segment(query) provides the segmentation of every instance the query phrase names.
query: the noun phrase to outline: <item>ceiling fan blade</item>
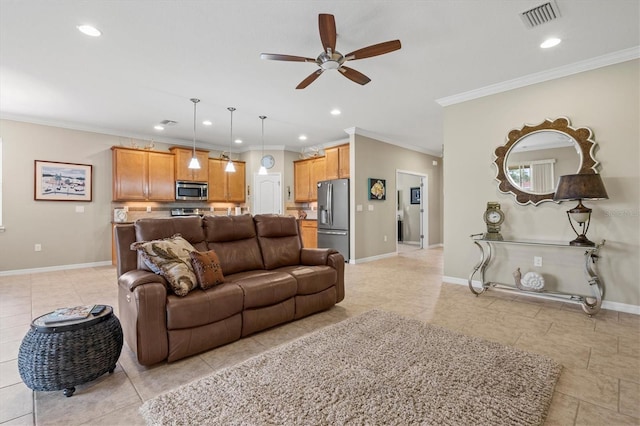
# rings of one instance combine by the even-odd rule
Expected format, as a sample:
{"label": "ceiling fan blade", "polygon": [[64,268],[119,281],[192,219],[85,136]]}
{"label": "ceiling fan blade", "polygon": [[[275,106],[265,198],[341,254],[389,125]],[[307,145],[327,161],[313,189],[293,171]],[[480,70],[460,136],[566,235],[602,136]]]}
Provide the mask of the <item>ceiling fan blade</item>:
{"label": "ceiling fan blade", "polygon": [[261,53],[260,57],[261,59],[270,60],[290,61],[305,62],[316,62],[315,59],[297,56],[279,54]]}
{"label": "ceiling fan blade", "polygon": [[322,74],[324,70],[323,69],[319,69],[313,73],[303,80],[296,88],[297,89],[303,89],[305,88],[314,81]]}
{"label": "ceiling fan blade", "polygon": [[367,58],[384,54],[397,50],[401,49],[401,44],[400,40],[393,40],[373,45],[357,50],[345,55],[345,60],[354,60]]}
{"label": "ceiling fan blade", "polygon": [[344,76],[353,81],[359,84],[364,85],[371,81],[367,76],[353,69],[343,66],[338,69]]}
{"label": "ceiling fan blade", "polygon": [[331,53],[335,52],[335,48],[337,35],[334,15],[328,14],[319,14],[319,31],[324,51],[331,54]]}

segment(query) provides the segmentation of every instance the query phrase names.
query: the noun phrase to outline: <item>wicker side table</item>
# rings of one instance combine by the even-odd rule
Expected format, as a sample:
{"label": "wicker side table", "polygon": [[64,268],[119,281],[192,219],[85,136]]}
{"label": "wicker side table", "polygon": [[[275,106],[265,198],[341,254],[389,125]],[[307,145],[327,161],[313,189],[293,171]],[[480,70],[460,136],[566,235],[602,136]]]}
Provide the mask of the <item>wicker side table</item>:
{"label": "wicker side table", "polygon": [[37,318],[31,323],[31,328],[21,343],[18,359],[18,367],[21,378],[30,389],[41,391],[64,390],[64,396],[71,397],[75,391],[75,386],[95,379],[107,372],[113,373],[123,345],[123,334],[119,320],[113,313],[112,307],[107,306],[105,310],[97,316],[91,316],[82,320],[51,324],[45,324],[43,319],[46,315]]}

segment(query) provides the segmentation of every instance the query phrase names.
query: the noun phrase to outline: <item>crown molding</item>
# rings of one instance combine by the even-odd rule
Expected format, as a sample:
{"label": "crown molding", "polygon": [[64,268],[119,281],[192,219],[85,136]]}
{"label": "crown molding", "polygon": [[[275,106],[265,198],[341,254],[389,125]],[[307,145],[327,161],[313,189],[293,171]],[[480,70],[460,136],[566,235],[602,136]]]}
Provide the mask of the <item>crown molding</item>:
{"label": "crown molding", "polygon": [[564,66],[541,72],[532,74],[454,95],[441,98],[435,100],[438,104],[444,107],[491,95],[535,84],[560,78],[599,68],[640,58],[640,45],[630,48]]}
{"label": "crown molding", "polygon": [[392,145],[409,150],[422,153],[436,157],[442,157],[442,153],[427,149],[419,146],[401,143],[394,140],[389,139],[375,132],[368,131],[357,127],[348,128],[343,130],[350,135],[359,135],[373,139]]}

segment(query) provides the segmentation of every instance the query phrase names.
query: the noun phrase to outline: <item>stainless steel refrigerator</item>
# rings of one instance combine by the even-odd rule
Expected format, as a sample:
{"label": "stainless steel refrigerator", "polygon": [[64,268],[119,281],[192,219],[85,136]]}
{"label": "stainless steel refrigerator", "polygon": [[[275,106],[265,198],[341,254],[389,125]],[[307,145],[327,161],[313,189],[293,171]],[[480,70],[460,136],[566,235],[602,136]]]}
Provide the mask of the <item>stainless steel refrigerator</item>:
{"label": "stainless steel refrigerator", "polygon": [[344,257],[345,261],[349,261],[349,179],[336,179],[318,182],[317,200],[318,204],[317,231],[317,240],[319,248],[334,248],[340,252]]}

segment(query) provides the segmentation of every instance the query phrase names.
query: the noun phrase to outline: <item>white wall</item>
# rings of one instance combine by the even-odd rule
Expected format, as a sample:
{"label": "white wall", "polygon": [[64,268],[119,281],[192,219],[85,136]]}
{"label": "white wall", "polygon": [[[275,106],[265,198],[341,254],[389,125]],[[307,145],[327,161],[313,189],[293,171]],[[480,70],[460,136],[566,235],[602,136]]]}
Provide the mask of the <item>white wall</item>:
{"label": "white wall", "polygon": [[[507,215],[502,234],[507,237],[564,241],[568,242],[575,237],[568,223],[565,211],[575,206],[575,201],[558,204],[549,202],[534,206],[518,206],[512,195],[499,193],[495,179],[494,150],[505,143],[508,132],[525,124],[538,124],[547,118],[568,117],[574,127],[590,127],[598,144],[594,154],[601,163],[600,171],[610,199],[584,203],[594,211],[588,237],[595,241],[607,239],[597,266],[605,285],[605,301],[640,306],[640,287],[637,282],[640,271],[640,166],[640,83],[639,60],[634,60],[446,107],[444,129],[447,166],[444,171],[445,211],[444,233],[445,255],[444,276],[456,279],[466,279],[479,258],[478,253],[468,236],[486,230],[482,218],[487,201],[499,201]],[[579,263],[575,275],[562,266],[568,261],[562,253],[539,253],[544,257],[543,268],[552,267],[551,280],[561,289],[578,287],[589,294]],[[517,259],[524,272],[532,269],[533,253],[523,254],[511,249],[505,256]],[[510,270],[497,271],[496,280],[512,282]]]}

